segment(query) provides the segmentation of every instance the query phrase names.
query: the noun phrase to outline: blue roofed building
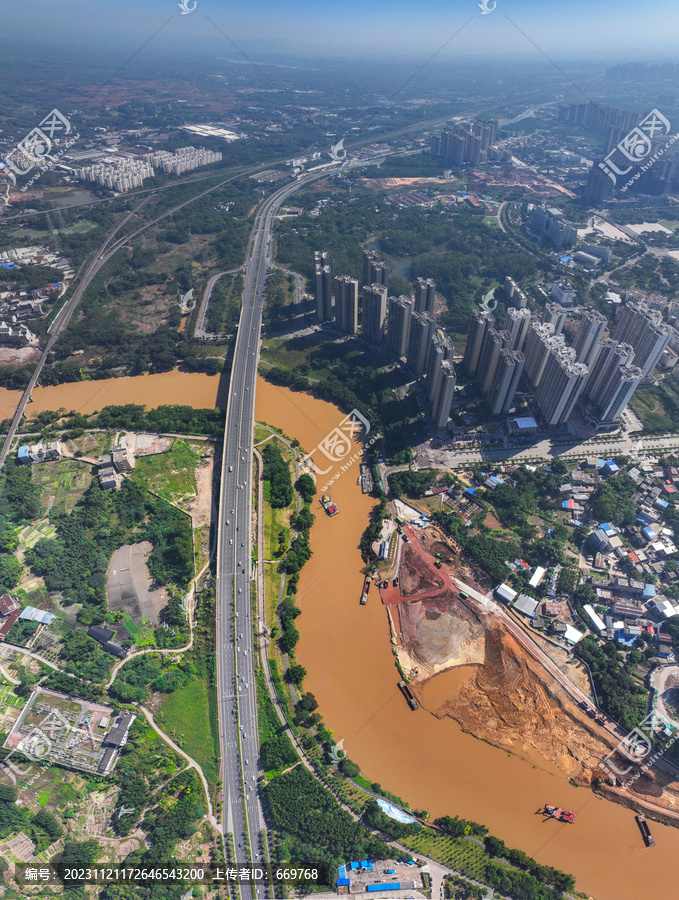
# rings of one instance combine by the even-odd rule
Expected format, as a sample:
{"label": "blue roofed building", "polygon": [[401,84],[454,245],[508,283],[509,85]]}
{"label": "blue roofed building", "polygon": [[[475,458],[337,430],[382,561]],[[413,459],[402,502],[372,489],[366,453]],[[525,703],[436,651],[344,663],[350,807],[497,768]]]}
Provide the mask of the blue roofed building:
{"label": "blue roofed building", "polygon": [[26,606],[21,613],[19,617],[20,619],[30,621],[35,621],[41,624],[49,625],[55,619],[55,614],[48,611],[38,609],[31,606]]}

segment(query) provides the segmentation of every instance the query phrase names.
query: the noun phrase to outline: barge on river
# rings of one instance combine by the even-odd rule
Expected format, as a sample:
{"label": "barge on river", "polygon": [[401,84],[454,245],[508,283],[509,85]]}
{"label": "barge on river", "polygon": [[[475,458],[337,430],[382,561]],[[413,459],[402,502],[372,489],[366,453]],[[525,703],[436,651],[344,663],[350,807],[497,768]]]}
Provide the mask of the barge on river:
{"label": "barge on river", "polygon": [[366,576],[360,601],[360,605],[366,605],[371,582],[370,576]]}
{"label": "barge on river", "polygon": [[405,681],[401,680],[398,684],[399,688],[408,702],[412,710],[417,710],[419,707],[419,705]]}
{"label": "barge on river", "polygon": [[655,845],[654,839],[651,833],[645,815],[637,815],[636,820],[647,847],[651,847]]}
{"label": "barge on river", "polygon": [[323,495],[320,501],[328,516],[333,516],[338,514],[339,510],[336,504],[332,502],[330,497],[327,495]]}
{"label": "barge on river", "polygon": [[544,815],[555,819],[558,821],[573,824],[575,819],[576,813],[573,811],[546,804],[544,808]]}

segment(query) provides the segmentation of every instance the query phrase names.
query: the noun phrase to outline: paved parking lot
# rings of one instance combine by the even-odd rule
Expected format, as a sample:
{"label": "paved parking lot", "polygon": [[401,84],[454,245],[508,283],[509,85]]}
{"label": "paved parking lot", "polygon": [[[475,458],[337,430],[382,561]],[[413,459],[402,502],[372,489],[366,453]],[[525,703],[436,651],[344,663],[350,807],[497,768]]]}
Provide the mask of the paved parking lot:
{"label": "paved parking lot", "polygon": [[156,626],[160,623],[160,613],[167,603],[167,591],[163,588],[151,589],[152,581],[147,568],[146,561],[152,550],[152,544],[148,541],[121,547],[112,555],[107,575],[107,591],[109,607],[114,611],[125,610],[138,624],[143,619],[148,619],[151,625]]}

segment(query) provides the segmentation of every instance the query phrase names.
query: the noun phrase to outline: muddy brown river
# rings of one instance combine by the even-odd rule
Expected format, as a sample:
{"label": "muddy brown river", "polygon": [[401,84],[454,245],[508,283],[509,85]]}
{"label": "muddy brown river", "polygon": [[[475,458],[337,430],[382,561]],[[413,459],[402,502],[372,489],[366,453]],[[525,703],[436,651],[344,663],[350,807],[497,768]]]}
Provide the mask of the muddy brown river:
{"label": "muddy brown river", "polygon": [[[492,833],[540,861],[576,875],[578,890],[588,892],[597,900],[644,900],[679,897],[679,830],[650,822],[656,846],[645,848],[632,811],[599,798],[586,788],[573,788],[560,771],[558,758],[551,763],[538,756],[532,764],[465,734],[453,719],[437,719],[422,709],[412,713],[396,686],[399,678],[391,648],[387,615],[373,587],[366,606],[359,606],[363,578],[358,544],[373,502],[359,492],[357,461],[327,489],[340,511],[331,519],[316,505],[316,520],[311,533],[312,558],[303,569],[298,597],[303,613],[297,623],[301,634],[296,658],[308,671],[304,687],[316,695],[324,721],[367,777],[404,798],[412,807],[429,809],[433,817],[450,813],[485,823]],[[112,403],[189,403],[197,407],[215,406],[220,378],[176,373],[36,389],[29,413],[60,407],[90,412]],[[309,451],[344,418],[331,404],[260,381],[257,388],[257,418],[278,427]],[[425,688],[425,700],[433,709],[444,700],[447,686],[453,695],[461,686],[460,676],[445,673]],[[578,811],[575,825],[546,821],[536,813],[546,802]],[[16,392],[0,391],[0,410],[4,418],[11,415]]]}

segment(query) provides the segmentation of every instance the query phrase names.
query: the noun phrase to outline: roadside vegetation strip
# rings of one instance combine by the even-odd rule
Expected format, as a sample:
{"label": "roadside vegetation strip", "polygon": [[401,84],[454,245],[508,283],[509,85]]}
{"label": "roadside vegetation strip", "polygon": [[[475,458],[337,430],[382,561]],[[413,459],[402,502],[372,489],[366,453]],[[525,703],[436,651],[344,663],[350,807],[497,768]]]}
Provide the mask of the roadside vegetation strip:
{"label": "roadside vegetation strip", "polygon": [[189,763],[189,768],[195,770],[198,774],[204,790],[209,815],[211,822],[215,828],[218,828],[217,821],[213,811],[209,788],[207,780],[201,767],[194,759],[177,745],[155,722],[153,714],[140,704],[139,708],[151,726],[161,739],[165,741],[169,746]]}

